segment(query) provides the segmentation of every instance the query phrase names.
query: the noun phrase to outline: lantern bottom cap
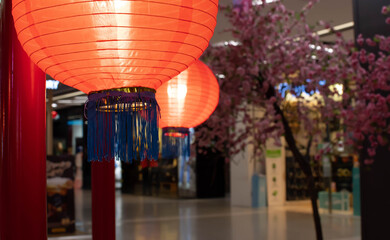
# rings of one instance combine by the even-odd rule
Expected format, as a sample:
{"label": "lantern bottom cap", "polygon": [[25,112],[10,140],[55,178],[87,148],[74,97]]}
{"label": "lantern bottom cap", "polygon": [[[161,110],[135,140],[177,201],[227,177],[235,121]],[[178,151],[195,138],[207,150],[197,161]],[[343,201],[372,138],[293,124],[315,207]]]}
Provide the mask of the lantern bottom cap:
{"label": "lantern bottom cap", "polygon": [[106,90],[89,94],[87,103],[85,105],[85,112],[87,113],[88,125],[88,161],[117,160],[121,160],[127,162],[144,159],[157,160],[159,148],[158,137],[158,120],[160,117],[160,111],[155,96],[154,89],[142,88],[125,88],[127,89]]}

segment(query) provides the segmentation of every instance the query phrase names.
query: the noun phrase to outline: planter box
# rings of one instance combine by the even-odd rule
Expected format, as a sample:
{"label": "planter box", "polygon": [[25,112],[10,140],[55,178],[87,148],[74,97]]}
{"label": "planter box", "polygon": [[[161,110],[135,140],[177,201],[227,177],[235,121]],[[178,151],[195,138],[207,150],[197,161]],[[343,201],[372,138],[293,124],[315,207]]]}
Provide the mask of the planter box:
{"label": "planter box", "polygon": [[[332,210],[349,211],[350,209],[350,193],[347,191],[344,191],[340,192],[332,192]],[[326,191],[323,191],[319,192],[319,208],[326,209],[328,209],[329,203],[328,192]]]}

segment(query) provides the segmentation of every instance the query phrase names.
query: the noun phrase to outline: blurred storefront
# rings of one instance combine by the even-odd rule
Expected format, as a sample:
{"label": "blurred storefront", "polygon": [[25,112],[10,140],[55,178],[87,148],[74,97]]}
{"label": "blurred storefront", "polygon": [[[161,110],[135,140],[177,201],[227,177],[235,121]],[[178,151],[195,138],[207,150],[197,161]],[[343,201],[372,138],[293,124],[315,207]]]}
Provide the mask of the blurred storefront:
{"label": "blurred storefront", "polygon": [[[206,156],[197,154],[194,133],[195,129],[191,129],[190,134],[191,153],[189,157],[184,154],[173,155],[165,158],[160,155],[157,165],[152,166],[143,164],[139,161],[128,162],[116,161],[115,169],[116,188],[125,194],[129,194],[175,198],[198,198],[222,197],[230,190],[228,181],[229,177],[229,170],[228,165],[221,156],[217,154]],[[74,183],[76,188],[91,189],[91,168],[86,156],[86,149],[87,121],[84,116],[84,104],[87,99],[85,94],[58,82],[47,76],[47,91],[48,151],[48,156],[71,156],[75,157],[74,172]],[[162,131],[160,131],[160,144],[162,139]]]}

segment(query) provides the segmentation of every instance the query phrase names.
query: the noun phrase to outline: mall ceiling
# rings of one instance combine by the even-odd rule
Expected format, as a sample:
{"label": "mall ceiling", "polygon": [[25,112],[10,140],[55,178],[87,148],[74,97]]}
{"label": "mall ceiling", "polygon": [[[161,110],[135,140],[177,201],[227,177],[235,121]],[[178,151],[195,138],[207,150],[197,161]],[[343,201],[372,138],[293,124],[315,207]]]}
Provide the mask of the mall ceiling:
{"label": "mall ceiling", "polygon": [[[322,0],[315,5],[308,15],[308,21],[310,25],[313,25],[320,20],[328,22],[333,26],[339,26],[347,23],[351,24],[343,32],[344,38],[352,40],[354,35],[351,23],[353,23],[353,13],[352,0]],[[55,109],[58,109],[71,106],[80,106],[86,101],[86,95],[74,89],[61,84],[59,84],[58,90],[53,90],[53,100]],[[214,35],[210,42],[213,44],[220,42],[228,41],[233,39],[230,34],[223,32],[228,26],[229,24],[226,18],[220,10],[218,15],[217,24]],[[300,10],[309,0],[285,0],[284,2],[287,8],[294,10]],[[320,38],[325,42],[332,42],[335,38],[330,35],[324,35]],[[220,5],[227,5],[232,3],[232,0],[220,0]],[[51,77],[47,75],[47,79],[52,79]]]}
{"label": "mall ceiling", "polygon": [[[314,25],[320,20],[328,22],[333,26],[338,26],[347,23],[353,22],[353,11],[352,0],[320,0],[313,8],[309,13],[307,20],[310,25]],[[225,41],[232,40],[231,35],[223,32],[229,25],[228,20],[224,16],[221,10],[218,15],[217,24],[213,38],[211,40],[212,44]],[[306,3],[307,5],[308,0],[284,0],[284,3],[288,9],[299,11]],[[347,29],[348,30],[343,31],[343,34],[346,39],[352,40],[354,35],[352,27]],[[330,42],[335,39],[331,36],[327,35],[322,37],[322,41]],[[232,0],[220,0],[220,5],[227,5],[232,3]],[[379,8],[378,12],[381,10]]]}

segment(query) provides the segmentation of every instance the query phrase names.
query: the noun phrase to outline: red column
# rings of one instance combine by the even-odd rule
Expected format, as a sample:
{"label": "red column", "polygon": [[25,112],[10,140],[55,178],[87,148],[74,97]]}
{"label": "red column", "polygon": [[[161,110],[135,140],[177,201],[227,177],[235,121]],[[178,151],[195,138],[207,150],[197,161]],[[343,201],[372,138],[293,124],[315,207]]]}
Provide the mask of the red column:
{"label": "red column", "polygon": [[1,39],[1,76],[0,80],[1,110],[0,123],[1,137],[0,160],[0,240],[17,240],[21,239],[38,240],[47,239],[46,214],[46,158],[45,135],[45,74],[32,63],[21,47],[14,30],[11,12],[11,0],[3,0],[1,8],[1,22],[2,26]]}
{"label": "red column", "polygon": [[110,162],[104,161],[100,162],[96,161],[92,162],[92,232],[93,240],[115,240],[115,160],[108,161]]}

